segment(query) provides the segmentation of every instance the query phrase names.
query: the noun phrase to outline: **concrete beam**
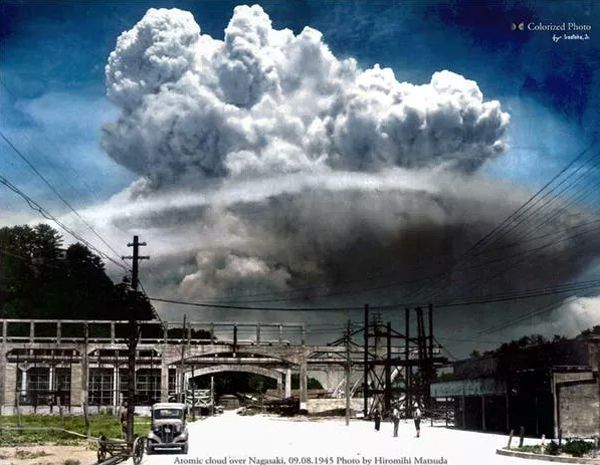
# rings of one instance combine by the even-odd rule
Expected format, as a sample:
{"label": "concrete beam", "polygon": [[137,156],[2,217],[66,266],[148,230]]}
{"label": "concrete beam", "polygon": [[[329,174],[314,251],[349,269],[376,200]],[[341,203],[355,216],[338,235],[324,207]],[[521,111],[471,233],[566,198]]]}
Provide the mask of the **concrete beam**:
{"label": "concrete beam", "polygon": [[[201,368],[194,371],[194,376],[196,377],[225,372],[241,372],[261,375],[276,380],[276,381],[281,380],[281,374],[279,371],[262,367],[242,365],[238,366],[234,365],[227,365],[219,365]],[[187,371],[191,373],[191,370]]]}

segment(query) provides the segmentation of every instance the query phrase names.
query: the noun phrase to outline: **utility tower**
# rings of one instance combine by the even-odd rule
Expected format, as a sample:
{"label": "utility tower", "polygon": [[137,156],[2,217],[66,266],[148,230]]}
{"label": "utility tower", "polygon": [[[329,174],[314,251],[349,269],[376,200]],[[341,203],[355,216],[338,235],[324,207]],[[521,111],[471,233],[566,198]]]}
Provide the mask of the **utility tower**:
{"label": "utility tower", "polygon": [[434,378],[436,371],[447,360],[439,355],[439,347],[434,347],[433,324],[433,308],[430,304],[425,319],[423,310],[420,306],[414,309],[416,317],[416,335],[412,335],[410,321],[411,309],[405,309],[405,323],[404,334],[394,330],[389,321],[386,325],[378,317],[370,319],[369,305],[365,305],[364,317],[363,374],[364,417],[369,418],[376,408],[386,416],[394,405],[398,407],[405,418],[411,418],[414,405],[418,406],[429,415],[433,415],[433,406],[430,396],[430,385]]}
{"label": "utility tower", "polygon": [[138,301],[139,269],[139,260],[145,260],[151,258],[148,256],[139,256],[139,247],[146,246],[146,242],[139,242],[139,236],[133,235],[133,242],[127,244],[128,247],[133,247],[133,254],[130,256],[121,257],[125,260],[132,260],[132,274],[131,278],[132,298],[128,300],[130,304],[128,347],[128,392],[126,417],[127,421],[126,432],[126,441],[132,448],[134,439],[135,390],[136,386],[135,374],[136,368],[136,352],[139,333],[136,317],[136,308]]}

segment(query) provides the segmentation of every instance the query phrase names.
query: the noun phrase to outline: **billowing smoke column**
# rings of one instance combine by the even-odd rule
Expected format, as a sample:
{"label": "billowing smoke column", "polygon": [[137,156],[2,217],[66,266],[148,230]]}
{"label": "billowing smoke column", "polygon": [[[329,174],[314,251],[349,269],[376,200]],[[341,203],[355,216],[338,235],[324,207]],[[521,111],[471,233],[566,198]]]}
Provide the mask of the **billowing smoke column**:
{"label": "billowing smoke column", "polygon": [[338,60],[324,42],[320,32],[307,26],[298,36],[288,29],[276,30],[260,6],[236,6],[223,41],[202,34],[191,13],[178,10],[150,9],[141,21],[120,36],[106,66],[108,97],[123,110],[117,123],[106,127],[104,147],[114,159],[135,172],[149,177],[155,187],[176,183],[183,178],[201,179],[233,176],[254,177],[263,175],[330,170],[374,171],[393,166],[422,167],[446,164],[458,170],[475,170],[487,159],[504,151],[503,136],[509,120],[497,101],[485,101],[476,83],[449,71],[434,73],[429,84],[419,85],[397,82],[391,69],[377,66],[362,71],[353,59]]}
{"label": "billowing smoke column", "polygon": [[[122,110],[118,120],[104,128],[103,146],[112,159],[140,175],[140,180],[110,202],[110,222],[126,232],[141,227],[154,250],[147,285],[155,295],[228,300],[234,295],[308,288],[291,296],[312,299],[324,294],[338,295],[326,302],[358,302],[348,291],[348,282],[359,289],[396,280],[400,283],[446,271],[456,257],[527,198],[527,192],[482,176],[479,167],[505,150],[504,136],[510,118],[497,101],[485,101],[477,83],[449,71],[434,72],[429,83],[418,85],[397,81],[389,68],[360,69],[354,59],[337,59],[327,47],[320,32],[308,27],[298,34],[273,28],[270,19],[260,6],[237,6],[222,41],[203,34],[190,13],[178,10],[151,9],[132,29],[120,35],[106,67],[107,96]],[[563,242],[558,246],[538,251],[507,276],[500,274],[507,263],[461,269],[438,284],[474,294],[508,288],[547,285],[579,274],[587,259],[585,252]],[[359,300],[409,297],[423,282],[408,286],[390,286]],[[555,233],[576,222],[577,212],[557,216],[536,233]],[[528,246],[512,233],[497,245],[517,255]],[[484,282],[475,288],[468,286],[472,281]]]}

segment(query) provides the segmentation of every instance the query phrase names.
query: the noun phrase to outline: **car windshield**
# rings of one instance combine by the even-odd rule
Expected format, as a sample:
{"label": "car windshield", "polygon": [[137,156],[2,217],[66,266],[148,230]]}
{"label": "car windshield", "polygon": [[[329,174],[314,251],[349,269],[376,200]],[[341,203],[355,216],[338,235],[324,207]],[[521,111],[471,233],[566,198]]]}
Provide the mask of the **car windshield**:
{"label": "car windshield", "polygon": [[179,419],[183,418],[183,412],[181,409],[169,408],[162,408],[160,409],[156,409],[153,414],[155,419]]}

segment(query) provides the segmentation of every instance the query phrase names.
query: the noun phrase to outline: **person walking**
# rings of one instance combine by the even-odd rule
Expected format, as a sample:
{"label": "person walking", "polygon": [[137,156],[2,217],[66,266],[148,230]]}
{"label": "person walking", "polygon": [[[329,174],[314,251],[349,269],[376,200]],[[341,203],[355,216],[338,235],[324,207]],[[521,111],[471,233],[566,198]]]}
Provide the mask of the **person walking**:
{"label": "person walking", "polygon": [[421,416],[421,412],[418,405],[414,411],[413,417],[416,431],[416,437],[419,438],[420,436],[420,430]]}
{"label": "person walking", "polygon": [[398,430],[400,417],[400,413],[397,407],[395,406],[394,406],[391,417],[393,424],[393,437],[398,437]]}
{"label": "person walking", "polygon": [[378,431],[380,430],[381,416],[381,415],[378,409],[375,409],[374,414],[374,420],[375,430]]}

